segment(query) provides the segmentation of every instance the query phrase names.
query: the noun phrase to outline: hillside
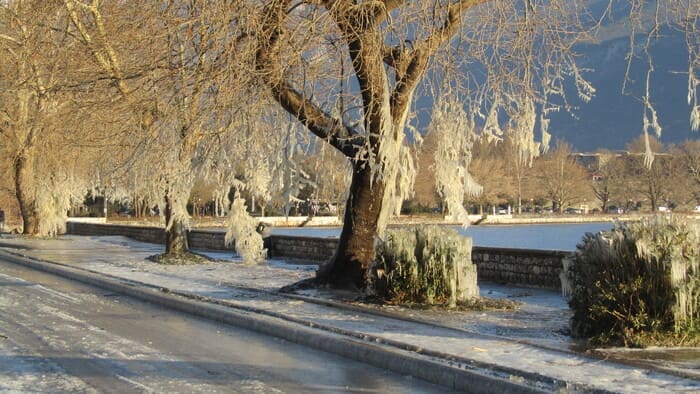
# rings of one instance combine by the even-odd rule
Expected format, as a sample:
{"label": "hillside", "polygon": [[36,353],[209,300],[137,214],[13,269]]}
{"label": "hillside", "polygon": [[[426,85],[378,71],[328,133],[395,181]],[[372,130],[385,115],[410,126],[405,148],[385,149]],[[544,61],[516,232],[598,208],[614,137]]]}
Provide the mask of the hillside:
{"label": "hillside", "polygon": [[[579,151],[591,151],[598,148],[623,149],[625,144],[642,133],[642,115],[643,107],[639,99],[643,92],[646,73],[644,59],[636,59],[631,70],[631,76],[634,84],[628,86],[628,95],[623,95],[621,91],[627,63],[626,59],[629,49],[629,37],[620,34],[605,40],[599,44],[579,46],[577,50],[582,54],[580,65],[594,70],[587,75],[597,90],[596,97],[587,104],[582,104],[575,110],[575,118],[566,113],[552,115],[551,129],[555,136],[568,141]],[[700,138],[700,133],[691,132],[689,124],[689,106],[687,102],[687,51],[682,35],[677,32],[664,31],[664,37],[653,44],[651,52],[654,59],[655,71],[652,75],[652,101],[658,112],[663,130],[661,141],[665,144]]]}

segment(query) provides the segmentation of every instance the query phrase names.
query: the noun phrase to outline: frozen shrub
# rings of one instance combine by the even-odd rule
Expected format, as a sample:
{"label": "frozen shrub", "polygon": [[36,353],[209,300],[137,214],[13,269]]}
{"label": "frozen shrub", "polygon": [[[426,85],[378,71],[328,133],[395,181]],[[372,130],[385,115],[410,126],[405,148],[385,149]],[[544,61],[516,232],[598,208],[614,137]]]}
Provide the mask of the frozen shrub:
{"label": "frozen shrub", "polygon": [[460,236],[455,230],[434,226],[427,226],[408,229],[389,230],[385,241],[377,245],[377,258],[375,266],[377,294],[398,302],[415,302],[431,304],[446,303],[453,307],[456,303],[478,296],[476,268],[471,262],[471,239]]}
{"label": "frozen shrub", "polygon": [[248,214],[245,202],[242,198],[236,197],[233,202],[231,209],[228,216],[228,228],[225,237],[225,243],[227,246],[234,244],[235,250],[242,257],[244,264],[257,264],[264,261],[267,253],[261,234],[256,231],[257,225],[257,221]]}
{"label": "frozen shrub", "polygon": [[644,342],[658,342],[655,338],[679,338],[680,342],[695,342],[700,331],[700,241],[697,226],[674,217],[654,217],[630,224],[617,224],[613,230],[596,234],[586,234],[573,258],[568,274],[572,287],[570,305],[574,312],[572,320],[572,331],[575,336],[592,338],[595,343],[610,344],[640,345]]}

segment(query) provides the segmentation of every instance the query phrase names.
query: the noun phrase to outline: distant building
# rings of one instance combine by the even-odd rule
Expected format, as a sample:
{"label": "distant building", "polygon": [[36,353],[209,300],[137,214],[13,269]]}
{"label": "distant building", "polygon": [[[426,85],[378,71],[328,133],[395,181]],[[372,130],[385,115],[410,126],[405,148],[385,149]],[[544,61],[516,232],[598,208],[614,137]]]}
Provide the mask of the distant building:
{"label": "distant building", "polygon": [[594,173],[599,170],[611,159],[617,157],[621,157],[630,153],[624,151],[616,151],[612,152],[583,153],[573,153],[569,155],[578,163],[591,172]]}

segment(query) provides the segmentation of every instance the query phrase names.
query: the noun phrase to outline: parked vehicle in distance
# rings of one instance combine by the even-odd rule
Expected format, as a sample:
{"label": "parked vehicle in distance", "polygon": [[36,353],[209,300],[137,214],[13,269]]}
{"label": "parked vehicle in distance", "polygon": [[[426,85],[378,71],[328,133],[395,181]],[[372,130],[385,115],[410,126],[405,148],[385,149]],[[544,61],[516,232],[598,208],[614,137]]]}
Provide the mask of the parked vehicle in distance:
{"label": "parked vehicle in distance", "polygon": [[665,206],[660,206],[656,209],[660,212],[671,212],[671,209]]}
{"label": "parked vehicle in distance", "polygon": [[583,213],[582,209],[578,208],[571,207],[567,208],[566,208],[564,212],[567,214],[581,214]]}
{"label": "parked vehicle in distance", "polygon": [[607,208],[608,213],[618,214],[622,214],[624,213],[624,209],[620,207],[615,206],[611,206]]}
{"label": "parked vehicle in distance", "polygon": [[134,214],[135,213],[131,210],[127,209],[122,209],[118,211],[118,216],[121,217],[125,217],[129,218],[133,216]]}
{"label": "parked vehicle in distance", "polygon": [[537,206],[534,211],[535,213],[540,214],[549,214],[553,213],[553,211],[551,207],[543,207]]}

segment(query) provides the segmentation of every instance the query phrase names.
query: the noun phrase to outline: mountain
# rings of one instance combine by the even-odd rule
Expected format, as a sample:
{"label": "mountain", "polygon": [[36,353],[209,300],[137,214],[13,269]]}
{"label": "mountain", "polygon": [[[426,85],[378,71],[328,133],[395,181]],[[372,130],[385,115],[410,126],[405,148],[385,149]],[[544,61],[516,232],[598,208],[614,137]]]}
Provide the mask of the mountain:
{"label": "mountain", "polygon": [[[564,111],[552,114],[549,130],[555,139],[561,139],[571,144],[575,150],[583,153],[601,148],[616,150],[624,149],[626,144],[642,134],[644,107],[641,100],[645,89],[647,61],[639,47],[647,38],[643,31],[636,38],[638,47],[629,72],[630,80],[622,93],[630,45],[629,8],[630,4],[628,0],[613,1],[609,17],[605,18],[596,43],[580,44],[573,48],[579,55],[577,63],[580,69],[590,69],[584,75],[596,89],[596,96],[588,103],[581,102],[576,96],[572,81],[568,81],[568,101],[575,107],[570,114]],[[700,132],[693,132],[690,128],[690,106],[687,102],[688,76],[688,57],[684,33],[665,27],[652,42],[650,52],[653,59],[654,71],[651,77],[651,101],[656,110],[663,130],[660,141],[665,144],[679,143],[689,139],[700,140]],[[419,130],[426,131],[430,122],[433,100],[429,94],[418,94],[416,98],[417,116],[416,125]],[[589,6],[594,15],[602,15],[608,8],[609,0],[590,0]],[[653,26],[654,4],[645,4],[646,9],[642,17],[645,26]],[[481,126],[484,122],[477,118],[477,125]],[[502,117],[500,123],[505,124],[508,120]],[[478,82],[478,75],[474,81]]]}
{"label": "mountain", "polygon": [[[629,74],[633,83],[626,86],[626,94],[622,94],[623,83],[627,65],[626,57],[630,49],[629,35],[624,16],[619,16],[616,21],[605,27],[599,36],[601,43],[580,45],[575,50],[581,54],[579,67],[593,69],[586,76],[597,90],[596,95],[589,103],[581,103],[572,115],[563,112],[552,115],[550,130],[556,138],[561,138],[572,144],[577,151],[592,151],[599,148],[624,149],[625,145],[643,132],[643,105],[640,99],[644,93],[647,67],[647,58],[635,57]],[[652,103],[657,111],[663,131],[660,140],[665,144],[682,142],[687,139],[700,139],[700,132],[693,132],[690,128],[690,107],[687,102],[687,88],[688,56],[683,32],[663,28],[659,38],[653,41],[650,52],[653,59],[654,69],[651,79],[651,93]],[[637,45],[642,44],[647,35],[637,35]]]}

